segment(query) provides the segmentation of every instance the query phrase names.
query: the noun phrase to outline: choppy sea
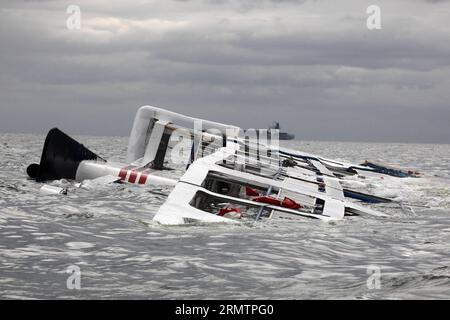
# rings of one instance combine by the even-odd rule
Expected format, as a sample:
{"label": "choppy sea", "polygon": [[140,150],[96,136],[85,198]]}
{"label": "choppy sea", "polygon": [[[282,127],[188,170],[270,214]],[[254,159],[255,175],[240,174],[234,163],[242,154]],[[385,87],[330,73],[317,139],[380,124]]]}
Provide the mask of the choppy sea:
{"label": "choppy sea", "polygon": [[[450,145],[288,141],[285,146],[328,157],[356,162],[374,158],[397,165],[416,169],[424,173],[425,178],[348,180],[353,187],[363,187],[374,194],[393,198],[402,204],[373,205],[376,209],[388,213],[388,218],[364,217],[349,217],[337,223],[328,223],[307,219],[297,222],[276,220],[239,226],[217,225],[162,226],[152,221],[153,215],[171,189],[148,189],[126,185],[118,185],[88,189],[76,188],[71,181],[57,181],[52,183],[70,188],[67,196],[41,196],[38,191],[40,184],[27,179],[25,169],[30,162],[38,162],[44,139],[44,135],[0,134],[0,299],[175,299],[450,299]],[[124,161],[127,138],[79,136],[79,140],[98,154],[108,159]],[[80,271],[79,289],[66,285],[75,265]]]}

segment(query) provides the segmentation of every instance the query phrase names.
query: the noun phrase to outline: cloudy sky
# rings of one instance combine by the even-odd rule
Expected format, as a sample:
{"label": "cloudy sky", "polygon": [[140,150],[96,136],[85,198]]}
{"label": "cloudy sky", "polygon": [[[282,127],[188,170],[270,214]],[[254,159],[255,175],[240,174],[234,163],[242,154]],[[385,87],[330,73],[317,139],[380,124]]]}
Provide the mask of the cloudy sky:
{"label": "cloudy sky", "polygon": [[[450,143],[450,0],[347,0],[343,1],[327,0],[165,0],[109,1],[105,0],[39,1],[17,1],[1,0],[0,5],[0,132],[22,132],[43,133],[55,125],[72,134],[128,135],[136,109],[143,104],[169,108],[174,111],[246,127],[266,127],[275,119],[300,139]],[[375,4],[381,8],[382,30],[367,30],[367,6]],[[74,4],[81,8],[81,29],[67,29],[67,7]]]}

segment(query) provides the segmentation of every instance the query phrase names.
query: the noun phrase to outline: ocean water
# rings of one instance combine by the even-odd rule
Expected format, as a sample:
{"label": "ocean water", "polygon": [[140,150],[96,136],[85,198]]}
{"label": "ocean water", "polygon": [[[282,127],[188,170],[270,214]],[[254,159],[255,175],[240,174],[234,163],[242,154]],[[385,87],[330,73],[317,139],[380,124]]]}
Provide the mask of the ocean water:
{"label": "ocean water", "polygon": [[[422,171],[426,177],[418,179],[365,179],[351,178],[345,183],[355,188],[363,188],[378,195],[392,197],[403,204],[377,205],[373,207],[389,214],[389,218],[351,217],[335,223],[328,223],[307,219],[295,222],[275,220],[239,226],[219,225],[162,226],[152,221],[152,217],[170,190],[119,185],[86,189],[77,188],[70,181],[56,181],[51,184],[69,187],[68,196],[43,196],[38,193],[39,184],[27,179],[25,169],[30,162],[38,162],[45,136],[40,135],[0,134],[0,298],[53,299],[339,299],[450,299],[450,145],[288,141],[286,146],[332,158],[358,162],[368,159],[376,159]],[[124,161],[127,138],[80,136],[80,141],[105,158]],[[80,268],[80,289],[69,289],[67,283],[71,266]],[[176,173],[168,171],[169,176]]]}

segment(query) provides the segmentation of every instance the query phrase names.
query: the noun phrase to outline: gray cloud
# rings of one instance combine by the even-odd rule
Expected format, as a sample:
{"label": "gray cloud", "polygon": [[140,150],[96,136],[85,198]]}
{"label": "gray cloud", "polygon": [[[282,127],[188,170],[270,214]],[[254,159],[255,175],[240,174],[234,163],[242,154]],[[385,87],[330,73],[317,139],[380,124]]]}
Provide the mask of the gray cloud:
{"label": "gray cloud", "polygon": [[432,142],[450,143],[450,92],[450,31],[447,26],[449,3],[442,1],[378,1],[382,11],[382,30],[370,31],[365,28],[366,8],[371,2],[345,1],[339,8],[334,1],[249,1],[226,0],[182,1],[143,1],[135,6],[126,1],[110,3],[105,0],[78,1],[82,11],[82,30],[69,30],[65,27],[67,2],[53,1],[4,1],[0,14],[0,61],[1,131],[43,132],[55,124],[72,133],[126,135],[129,131],[135,111],[140,105],[151,104],[194,115],[249,127],[266,126],[276,118],[287,129],[306,139]]}

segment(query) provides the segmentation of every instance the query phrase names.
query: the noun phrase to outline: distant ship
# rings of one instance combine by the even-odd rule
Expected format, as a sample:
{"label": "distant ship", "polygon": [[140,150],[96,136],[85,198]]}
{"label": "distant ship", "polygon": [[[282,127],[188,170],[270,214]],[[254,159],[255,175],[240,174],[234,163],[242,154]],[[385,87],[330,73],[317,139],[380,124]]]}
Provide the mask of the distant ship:
{"label": "distant ship", "polygon": [[279,140],[291,140],[295,138],[295,135],[290,133],[284,132],[282,132],[280,126],[279,122],[274,122],[273,125],[268,129],[274,129],[279,130]]}

